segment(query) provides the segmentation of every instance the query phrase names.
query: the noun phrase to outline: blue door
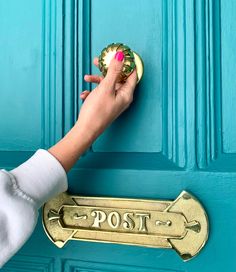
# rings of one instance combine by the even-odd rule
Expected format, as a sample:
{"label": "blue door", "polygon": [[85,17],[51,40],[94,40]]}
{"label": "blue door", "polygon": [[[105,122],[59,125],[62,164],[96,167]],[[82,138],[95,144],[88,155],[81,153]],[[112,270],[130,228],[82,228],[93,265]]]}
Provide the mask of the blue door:
{"label": "blue door", "polygon": [[69,174],[69,193],[90,196],[124,197],[146,199],[175,199],[183,189],[193,194],[201,201],[209,217],[209,240],[197,257],[185,263],[174,250],[101,243],[70,241],[60,250],[46,236],[40,220],[31,238],[20,251],[1,271],[8,271],[93,272],[98,271],[121,272],[165,272],[207,272],[236,271],[236,124],[235,115],[236,93],[236,22],[235,18],[236,1],[232,0],[80,0],[0,0],[0,168],[11,169],[27,159],[39,148],[47,148],[58,140],[68,131],[75,121],[81,106],[78,94],[85,89],[92,88],[83,82],[83,74],[97,71],[92,65],[92,60],[104,47],[112,42],[124,42],[143,57],[145,68],[144,77],[137,87],[133,104],[93,145],[78,162]]}

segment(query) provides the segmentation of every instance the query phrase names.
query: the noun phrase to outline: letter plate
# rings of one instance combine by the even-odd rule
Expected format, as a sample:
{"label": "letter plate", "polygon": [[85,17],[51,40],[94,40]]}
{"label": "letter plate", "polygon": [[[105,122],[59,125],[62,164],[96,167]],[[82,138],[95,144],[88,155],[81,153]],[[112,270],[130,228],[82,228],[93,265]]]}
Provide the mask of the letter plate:
{"label": "letter plate", "polygon": [[46,203],[43,208],[43,223],[45,231],[52,242],[61,249],[69,239],[134,245],[161,248],[172,248],[186,261],[197,255],[208,239],[208,220],[204,209],[197,199],[184,190],[174,201],[169,201],[117,198],[71,196],[66,193],[63,193]]}

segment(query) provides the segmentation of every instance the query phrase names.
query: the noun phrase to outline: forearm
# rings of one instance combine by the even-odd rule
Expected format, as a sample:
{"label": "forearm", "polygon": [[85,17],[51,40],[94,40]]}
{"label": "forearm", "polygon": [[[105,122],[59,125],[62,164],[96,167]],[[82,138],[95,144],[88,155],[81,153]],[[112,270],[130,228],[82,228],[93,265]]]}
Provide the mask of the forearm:
{"label": "forearm", "polygon": [[[125,54],[119,51],[115,54],[115,58],[110,61],[108,73],[104,79],[98,76],[87,76],[88,82],[99,83],[97,87],[91,92],[85,91],[87,92],[81,94],[81,98],[85,100],[82,107],[81,107],[78,120],[75,125],[64,138],[48,150],[61,164],[67,173],[69,171],[79,158],[100,134],[129,106],[133,98],[133,94],[137,81],[137,74],[136,70],[129,76],[124,84],[118,83],[123,67],[123,61]],[[98,59],[96,59],[96,65],[98,65]]]}
{"label": "forearm", "polygon": [[95,139],[96,138],[90,131],[85,129],[80,126],[79,121],[77,121],[73,128],[57,143],[48,150],[61,164],[67,173],[69,171],[80,157],[90,146]]}

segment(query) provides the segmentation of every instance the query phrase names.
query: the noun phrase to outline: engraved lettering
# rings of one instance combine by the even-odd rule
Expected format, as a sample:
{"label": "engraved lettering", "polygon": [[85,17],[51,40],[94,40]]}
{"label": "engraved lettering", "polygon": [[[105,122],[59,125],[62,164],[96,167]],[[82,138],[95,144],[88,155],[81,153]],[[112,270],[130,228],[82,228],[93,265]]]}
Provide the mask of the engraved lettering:
{"label": "engraved lettering", "polygon": [[124,213],[124,221],[123,225],[124,229],[131,230],[133,230],[135,226],[135,224],[133,220],[130,216],[132,216],[135,214],[128,212],[126,213]]}
{"label": "engraved lettering", "polygon": [[139,229],[139,231],[143,232],[147,232],[148,231],[146,223],[147,219],[150,219],[150,214],[148,213],[137,213],[136,216],[138,216],[140,220]]}
{"label": "engraved lettering", "polygon": [[77,213],[74,214],[74,219],[79,220],[83,219],[87,219],[87,215],[80,215]]}
{"label": "engraved lettering", "polygon": [[171,226],[172,224],[173,223],[169,220],[165,221],[157,220],[156,223],[157,226],[161,226],[162,225],[167,226]]}
{"label": "engraved lettering", "polygon": [[118,228],[120,224],[121,220],[121,217],[119,213],[117,212],[111,212],[108,216],[107,220],[110,227],[116,229],[114,228]]}
{"label": "engraved lettering", "polygon": [[95,210],[91,212],[91,216],[95,217],[94,220],[92,227],[101,228],[101,225],[99,225],[105,221],[107,217],[105,212],[99,210]]}

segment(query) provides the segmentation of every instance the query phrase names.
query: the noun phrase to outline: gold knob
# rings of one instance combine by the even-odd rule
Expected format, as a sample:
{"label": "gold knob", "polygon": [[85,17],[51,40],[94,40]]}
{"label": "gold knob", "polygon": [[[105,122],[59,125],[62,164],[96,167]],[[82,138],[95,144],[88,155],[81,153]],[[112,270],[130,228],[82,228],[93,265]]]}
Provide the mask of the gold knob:
{"label": "gold knob", "polygon": [[137,83],[140,81],[143,75],[144,67],[143,62],[140,56],[126,45],[122,43],[112,43],[103,49],[99,57],[99,68],[103,75],[104,76],[106,76],[107,72],[110,62],[114,57],[117,51],[122,51],[125,55],[124,59],[124,63],[122,73],[121,73],[119,82],[124,82],[133,71],[136,66],[137,72],[137,74],[138,78]]}

